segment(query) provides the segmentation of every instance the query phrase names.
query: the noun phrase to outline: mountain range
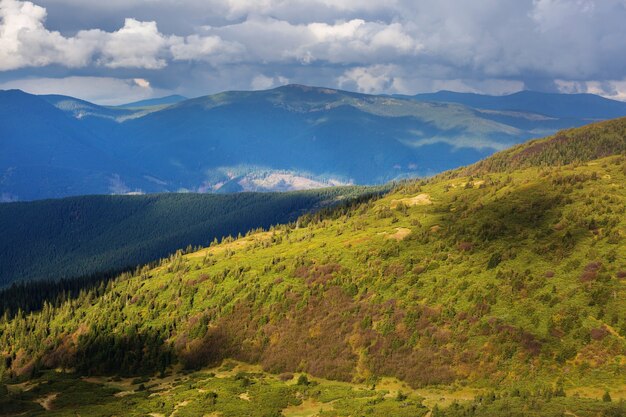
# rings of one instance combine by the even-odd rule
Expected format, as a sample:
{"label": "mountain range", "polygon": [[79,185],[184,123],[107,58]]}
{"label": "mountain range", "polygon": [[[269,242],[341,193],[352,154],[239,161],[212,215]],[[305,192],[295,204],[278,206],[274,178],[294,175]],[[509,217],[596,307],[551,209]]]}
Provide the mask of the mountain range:
{"label": "mountain range", "polygon": [[234,91],[191,99],[175,96],[112,107],[105,107],[70,97],[54,95],[36,96],[16,90],[0,91],[0,201],[30,200],[89,194],[115,194],[173,192],[281,191],[350,184],[378,184],[401,178],[433,175],[445,170],[472,163],[493,153],[529,139],[552,133],[559,129],[626,114],[626,104],[591,95],[567,95],[524,92],[508,96],[496,97],[441,92],[433,95],[398,97],[353,93],[334,89],[290,85],[264,91]]}

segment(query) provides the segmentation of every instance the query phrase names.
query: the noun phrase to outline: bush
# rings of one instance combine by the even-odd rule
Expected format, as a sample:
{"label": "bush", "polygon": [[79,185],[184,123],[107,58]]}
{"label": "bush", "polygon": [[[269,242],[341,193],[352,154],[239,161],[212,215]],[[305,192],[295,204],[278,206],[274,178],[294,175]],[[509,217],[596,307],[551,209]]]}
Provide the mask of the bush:
{"label": "bush", "polygon": [[298,377],[297,384],[297,385],[304,386],[308,386],[310,383],[306,375],[302,374]]}
{"label": "bush", "polygon": [[502,255],[498,252],[497,252],[493,254],[492,255],[489,260],[487,265],[487,269],[492,269],[496,267],[501,263],[502,259]]}

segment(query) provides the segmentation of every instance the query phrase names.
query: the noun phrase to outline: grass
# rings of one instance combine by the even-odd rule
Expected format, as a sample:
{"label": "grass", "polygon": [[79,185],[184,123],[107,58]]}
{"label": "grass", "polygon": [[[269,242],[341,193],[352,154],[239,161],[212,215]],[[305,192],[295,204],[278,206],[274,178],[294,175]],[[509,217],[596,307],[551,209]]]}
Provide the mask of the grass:
{"label": "grass", "polygon": [[310,385],[302,386],[289,381],[282,381],[279,376],[256,371],[258,367],[238,362],[232,371],[224,371],[219,368],[209,368],[190,373],[176,373],[164,378],[148,378],[145,382],[132,384],[129,380],[118,381],[114,378],[80,378],[74,375],[49,370],[27,384],[7,384],[9,394],[1,399],[3,405],[11,404],[1,410],[7,414],[27,413],[32,416],[105,416],[115,415],[138,416],[193,416],[206,415],[235,416],[275,416],[297,417],[325,415],[347,415],[348,410],[360,409],[367,410],[369,415],[383,416],[389,413],[400,416],[425,415],[425,408],[420,405],[418,396],[403,402],[383,397],[387,391],[370,389],[360,385],[349,385],[312,377]]}

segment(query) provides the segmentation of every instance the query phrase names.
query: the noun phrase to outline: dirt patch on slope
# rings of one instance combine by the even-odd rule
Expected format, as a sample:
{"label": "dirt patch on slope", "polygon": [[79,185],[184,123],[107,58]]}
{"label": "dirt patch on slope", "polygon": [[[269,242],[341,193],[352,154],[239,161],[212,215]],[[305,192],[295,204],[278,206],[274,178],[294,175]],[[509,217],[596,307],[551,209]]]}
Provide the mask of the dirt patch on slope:
{"label": "dirt patch on slope", "polygon": [[426,205],[433,205],[430,195],[423,193],[416,196],[412,197],[394,200],[391,201],[391,208],[394,209],[401,204],[403,204],[408,207]]}
{"label": "dirt patch on slope", "polygon": [[392,234],[386,234],[385,239],[395,239],[393,240],[399,241],[403,240],[408,236],[411,234],[411,230],[407,228],[396,228],[396,232]]}
{"label": "dirt patch on slope", "polygon": [[311,417],[318,416],[321,411],[328,411],[333,410],[332,404],[319,402],[312,399],[308,399],[303,401],[300,405],[294,406],[290,406],[282,410],[282,414],[286,417]]}
{"label": "dirt patch on slope", "polygon": [[59,393],[51,393],[46,396],[38,399],[34,401],[42,406],[46,411],[52,410],[52,404],[57,397],[58,397]]}

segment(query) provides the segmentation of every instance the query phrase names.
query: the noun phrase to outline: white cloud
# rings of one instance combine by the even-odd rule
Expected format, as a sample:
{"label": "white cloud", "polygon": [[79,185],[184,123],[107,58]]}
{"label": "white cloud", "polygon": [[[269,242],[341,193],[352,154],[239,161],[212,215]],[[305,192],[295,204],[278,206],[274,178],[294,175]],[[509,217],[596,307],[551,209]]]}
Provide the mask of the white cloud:
{"label": "white cloud", "polygon": [[261,74],[255,76],[252,80],[249,87],[253,90],[264,90],[272,88],[277,86],[289,84],[289,79],[282,76],[269,77]]}
{"label": "white cloud", "polygon": [[578,81],[556,80],[556,84],[560,92],[571,94],[580,93],[586,93],[599,95],[616,100],[626,101],[626,78],[623,80],[593,81]]}
{"label": "white cloud", "polygon": [[0,70],[10,70],[25,67],[35,67],[56,64],[68,67],[84,67],[92,63],[95,57],[97,64],[112,68],[141,68],[154,69],[163,68],[167,62],[159,56],[169,41],[158,30],[155,22],[140,22],[134,19],[126,19],[123,27],[117,31],[109,33],[96,29],[79,31],[74,37],[65,37],[58,32],[46,29],[44,23],[47,13],[45,9],[28,1],[8,0],[0,0]]}
{"label": "white cloud", "polygon": [[101,44],[99,48],[100,56],[97,63],[112,68],[135,68],[158,69],[167,66],[166,60],[160,57],[169,40],[158,31],[156,22],[141,22],[131,18],[127,18],[122,28],[115,32],[109,33],[98,31],[90,31],[85,34],[80,32],[79,37],[87,36],[99,38]]}
{"label": "white cloud", "polygon": [[[47,10],[28,1],[0,0],[0,71],[56,65],[72,68],[85,68],[80,72],[101,75],[108,70],[129,77],[141,76],[125,69],[147,69],[169,73],[159,79],[177,79],[181,84],[198,83],[203,87],[220,90],[250,86],[270,85],[270,81],[255,77],[261,74],[283,74],[294,82],[351,88],[369,92],[397,92],[412,93],[437,89],[502,93],[521,88],[555,88],[554,80],[572,83],[587,83],[585,88],[616,98],[623,97],[619,83],[626,75],[626,4],[624,0],[419,0],[391,0],[383,2],[359,0],[109,0],[102,2],[79,0],[32,0],[49,8],[51,23],[46,23]],[[87,27],[77,27],[62,12],[78,14]],[[120,26],[103,30],[100,26],[120,21]],[[54,31],[65,25],[72,25],[72,30]],[[177,73],[182,68],[190,70],[184,77]],[[187,84],[188,91],[199,88]]]}
{"label": "white cloud", "polygon": [[392,74],[394,67],[390,65],[376,65],[371,67],[358,67],[348,70],[341,76],[337,79],[338,85],[342,88],[351,89],[366,93],[379,93],[390,90],[393,86],[394,82],[394,78]]}
{"label": "white cloud", "polygon": [[47,30],[42,23],[46,17],[46,10],[30,2],[22,2],[15,0],[0,0],[0,70],[5,71],[30,66],[43,66],[55,63],[61,63],[68,67],[75,67],[87,65],[94,47],[88,39],[69,39],[62,36],[59,32]]}
{"label": "white cloud", "polygon": [[242,60],[246,52],[246,47],[237,42],[228,42],[217,36],[207,36],[191,35],[185,38],[178,37],[173,40],[171,48],[171,52],[174,60],[196,60],[205,61],[214,64],[222,64]]}
{"label": "white cloud", "polygon": [[347,70],[336,79],[337,86],[343,88],[371,94],[382,93],[414,94],[416,92],[433,92],[444,90],[463,92],[483,93],[496,95],[509,94],[524,89],[524,83],[517,80],[495,79],[482,80],[478,79],[438,79],[422,76],[429,70],[418,67],[413,71],[400,65],[377,65],[363,67],[355,67]]}
{"label": "white cloud", "polygon": [[150,83],[148,80],[141,78],[135,78],[133,80],[136,85],[143,88],[150,88]]}

